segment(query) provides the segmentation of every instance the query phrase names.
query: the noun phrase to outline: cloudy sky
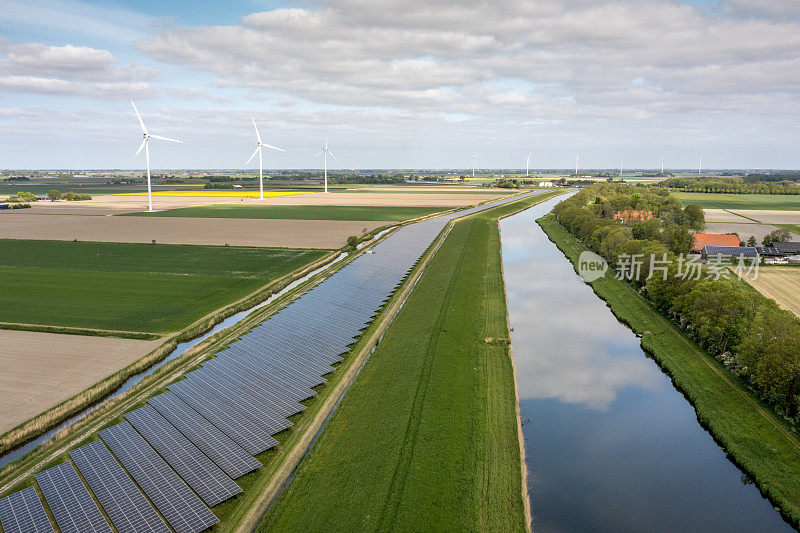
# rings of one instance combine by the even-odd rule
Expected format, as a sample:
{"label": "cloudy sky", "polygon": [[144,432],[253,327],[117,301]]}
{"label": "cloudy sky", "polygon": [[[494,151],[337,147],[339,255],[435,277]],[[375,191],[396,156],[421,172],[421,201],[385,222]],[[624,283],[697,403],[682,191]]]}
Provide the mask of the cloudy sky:
{"label": "cloudy sky", "polygon": [[627,168],[656,168],[664,157],[667,168],[696,168],[700,156],[709,168],[800,168],[800,2],[781,0],[456,0],[366,0],[189,2],[123,1],[0,0],[0,168],[138,168],[144,162],[132,158],[141,137],[129,100],[134,98],[151,132],[185,140],[181,146],[164,143],[152,147],[154,168],[242,168],[255,143],[249,117],[257,119],[265,141],[288,150],[266,156],[265,167],[310,168],[320,165],[313,156],[327,137],[343,168],[464,168],[477,151],[479,168],[524,167],[524,154],[534,152],[534,168],[568,168],[580,152],[581,167],[616,168],[622,156]]}

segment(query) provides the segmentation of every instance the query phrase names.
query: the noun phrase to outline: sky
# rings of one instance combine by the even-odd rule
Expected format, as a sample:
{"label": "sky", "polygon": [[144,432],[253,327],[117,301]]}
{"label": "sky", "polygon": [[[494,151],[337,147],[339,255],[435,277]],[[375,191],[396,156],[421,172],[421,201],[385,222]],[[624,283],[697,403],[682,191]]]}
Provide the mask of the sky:
{"label": "sky", "polygon": [[151,143],[153,168],[243,168],[256,143],[251,117],[257,121],[264,141],[287,150],[265,152],[264,168],[320,168],[321,160],[314,157],[327,139],[338,161],[331,161],[331,168],[469,168],[475,152],[477,168],[525,168],[524,156],[533,153],[532,168],[573,168],[577,155],[583,168],[636,168],[690,168],[738,168],[800,168],[800,2],[793,0],[457,0],[185,1],[37,0],[21,1],[0,0],[0,169],[142,168],[143,157],[133,158],[142,136],[129,100],[134,99],[150,132],[183,140],[183,144]]}

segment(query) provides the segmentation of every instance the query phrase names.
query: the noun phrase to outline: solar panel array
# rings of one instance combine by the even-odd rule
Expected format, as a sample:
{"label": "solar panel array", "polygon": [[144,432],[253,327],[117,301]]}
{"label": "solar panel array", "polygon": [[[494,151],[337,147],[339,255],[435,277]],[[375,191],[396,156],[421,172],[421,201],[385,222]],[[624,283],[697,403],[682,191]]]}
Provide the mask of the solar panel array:
{"label": "solar panel array", "polygon": [[101,441],[94,441],[70,452],[71,457],[92,491],[116,528],[121,533],[137,533],[141,532],[162,533],[169,533],[169,529],[152,506]]}
{"label": "solar panel array", "polygon": [[[209,508],[241,492],[235,479],[261,466],[254,456],[277,445],[274,435],[292,426],[288,418],[304,409],[301,402],[313,396],[336,365],[451,219],[519,199],[515,197],[402,227],[367,253],[355,259],[256,327],[180,381],[167,386],[169,391],[149,399],[147,405],[125,414],[126,421],[99,431],[101,438],[69,453],[114,527],[122,533],[143,531],[160,532],[169,531],[161,516],[178,533],[203,531],[219,521]],[[110,531],[110,526],[70,462],[64,462],[35,476],[61,531]],[[54,531],[34,488],[30,487],[0,500],[0,521],[5,531]]]}
{"label": "solar panel array", "polygon": [[70,462],[65,462],[36,474],[36,480],[59,527],[63,533],[81,533],[96,532],[111,533],[111,529]]}
{"label": "solar panel array", "polygon": [[53,533],[54,530],[34,487],[28,487],[0,500],[0,519],[5,533]]}

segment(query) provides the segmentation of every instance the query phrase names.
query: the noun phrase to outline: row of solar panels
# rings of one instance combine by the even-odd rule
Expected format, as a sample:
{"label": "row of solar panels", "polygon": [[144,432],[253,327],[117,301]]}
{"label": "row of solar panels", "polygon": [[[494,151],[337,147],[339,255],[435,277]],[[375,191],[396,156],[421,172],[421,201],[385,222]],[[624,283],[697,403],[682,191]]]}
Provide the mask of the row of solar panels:
{"label": "row of solar panels", "polygon": [[[99,431],[100,439],[69,452],[72,462],[64,462],[34,476],[58,526],[64,532],[111,531],[107,518],[119,532],[168,532],[170,527],[179,533],[203,531],[219,521],[209,508],[234,496],[243,490],[234,480],[261,465],[254,456],[277,445],[274,435],[292,426],[288,418],[304,409],[301,402],[313,396],[328,374],[414,266],[425,250],[451,219],[487,208],[483,206],[403,227],[373,248],[373,253],[362,255],[310,290],[183,378],[167,387],[169,391],[149,399],[147,405],[125,414],[126,421]],[[6,533],[54,531],[33,486],[0,500],[0,521]]]}

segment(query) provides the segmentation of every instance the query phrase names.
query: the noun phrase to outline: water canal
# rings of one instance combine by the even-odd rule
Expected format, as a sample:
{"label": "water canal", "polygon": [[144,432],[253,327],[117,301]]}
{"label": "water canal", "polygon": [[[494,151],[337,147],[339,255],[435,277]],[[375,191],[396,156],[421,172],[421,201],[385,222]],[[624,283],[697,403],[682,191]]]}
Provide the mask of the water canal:
{"label": "water canal", "polygon": [[638,338],[614,317],[603,301],[575,274],[569,262],[534,222],[560,200],[554,199],[501,221],[503,257],[513,350],[516,364],[534,530],[538,532],[581,531],[783,531],[792,529],[700,425],[691,405],[640,347]]}

